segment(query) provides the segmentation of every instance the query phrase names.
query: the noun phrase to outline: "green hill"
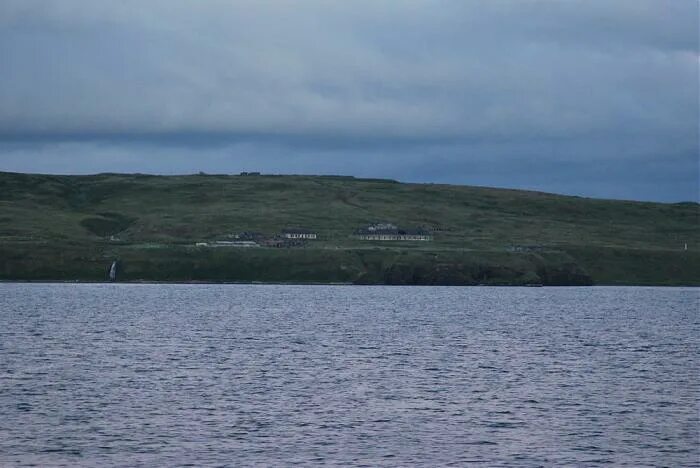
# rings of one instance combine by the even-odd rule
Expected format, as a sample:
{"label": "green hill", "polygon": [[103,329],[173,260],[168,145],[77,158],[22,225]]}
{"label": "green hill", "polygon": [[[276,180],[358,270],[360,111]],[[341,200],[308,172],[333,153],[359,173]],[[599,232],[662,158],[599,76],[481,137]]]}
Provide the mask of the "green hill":
{"label": "green hill", "polygon": [[[120,261],[120,280],[332,282],[407,284],[700,284],[700,206],[696,203],[670,204],[592,199],[526,191],[433,184],[404,184],[393,181],[334,176],[239,176],[217,175],[168,176],[107,174],[87,176],[65,176],[0,173],[0,280],[103,280],[113,258]],[[230,239],[233,234],[251,230],[270,237],[291,226],[317,231],[320,239],[292,248],[195,248],[194,243]],[[390,222],[402,227],[430,229],[435,236],[432,242],[363,241],[350,237],[355,229],[373,222]]]}

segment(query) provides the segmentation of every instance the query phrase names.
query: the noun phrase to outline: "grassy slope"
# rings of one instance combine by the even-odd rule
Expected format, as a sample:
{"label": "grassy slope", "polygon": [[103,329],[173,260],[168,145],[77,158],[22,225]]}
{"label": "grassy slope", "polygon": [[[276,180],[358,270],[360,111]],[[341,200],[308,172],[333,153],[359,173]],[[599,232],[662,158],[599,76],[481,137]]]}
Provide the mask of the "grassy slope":
{"label": "grassy slope", "polygon": [[[587,199],[534,192],[447,185],[404,184],[383,180],[302,176],[158,176],[106,174],[91,176],[52,176],[0,173],[0,279],[102,279],[109,258],[122,258],[128,278],[287,281],[327,281],[485,283],[536,282],[545,265],[549,270],[563,264],[575,264],[600,284],[700,284],[700,205],[695,203],[665,204]],[[222,239],[228,234],[247,230],[274,234],[285,227],[317,229],[322,239],[305,249],[287,250],[256,249],[252,252],[193,249],[185,246],[201,240]],[[404,226],[440,226],[433,243],[377,244],[353,240],[347,236],[359,225],[386,220]],[[546,245],[545,252],[507,253],[509,245]],[[113,232],[121,241],[117,244],[105,240]],[[440,264],[453,272],[443,278]],[[687,241],[689,252],[680,250]]]}

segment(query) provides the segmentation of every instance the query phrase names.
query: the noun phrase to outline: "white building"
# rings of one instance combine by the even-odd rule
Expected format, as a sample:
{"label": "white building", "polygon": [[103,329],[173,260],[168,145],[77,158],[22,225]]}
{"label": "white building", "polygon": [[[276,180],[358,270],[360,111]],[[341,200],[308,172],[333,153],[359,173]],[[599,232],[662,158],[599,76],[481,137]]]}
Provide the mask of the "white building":
{"label": "white building", "polygon": [[317,234],[312,231],[304,229],[286,229],[282,231],[282,237],[289,239],[302,239],[313,240],[317,239]]}

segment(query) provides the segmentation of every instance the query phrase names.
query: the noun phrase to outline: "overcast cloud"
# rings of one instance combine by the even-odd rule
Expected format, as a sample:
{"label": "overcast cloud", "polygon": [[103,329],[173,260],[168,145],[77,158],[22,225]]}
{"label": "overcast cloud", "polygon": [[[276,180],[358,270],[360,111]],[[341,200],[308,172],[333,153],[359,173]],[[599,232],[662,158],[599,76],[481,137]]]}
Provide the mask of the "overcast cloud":
{"label": "overcast cloud", "polygon": [[333,1],[127,0],[118,2],[93,0],[1,0],[0,5],[0,170],[58,173],[87,173],[104,171],[170,173],[259,171],[274,173],[337,173],[426,182],[441,182],[526,188],[590,196],[671,201],[698,200],[698,0],[457,0]]}

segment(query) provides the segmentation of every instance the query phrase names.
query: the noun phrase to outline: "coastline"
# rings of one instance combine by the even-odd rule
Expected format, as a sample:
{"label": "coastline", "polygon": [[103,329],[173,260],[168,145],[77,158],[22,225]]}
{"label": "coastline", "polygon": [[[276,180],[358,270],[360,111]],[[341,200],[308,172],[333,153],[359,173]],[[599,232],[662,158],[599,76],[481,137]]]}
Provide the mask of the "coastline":
{"label": "coastline", "polygon": [[385,284],[381,283],[371,284],[360,284],[349,282],[272,282],[250,281],[206,281],[202,280],[186,281],[166,281],[144,280],[112,281],[86,280],[58,280],[42,279],[38,280],[12,279],[1,279],[0,284],[84,284],[107,285],[111,284],[120,285],[250,285],[273,286],[346,286],[379,287],[478,287],[501,288],[537,288],[541,287],[566,288],[628,287],[633,288],[649,287],[654,288],[700,288],[699,284],[677,284],[623,283],[606,283],[582,285],[578,284],[562,284],[554,285],[532,284],[465,284],[461,285],[447,284]]}
{"label": "coastline", "polygon": [[[438,186],[315,176],[244,177],[236,176],[155,176],[146,178],[127,174],[70,177],[0,173],[0,183],[10,195],[0,231],[0,280],[27,281],[105,282],[113,264],[118,281],[139,283],[236,284],[488,285],[493,286],[553,285],[562,286],[603,285],[657,286],[700,285],[700,251],[697,247],[699,204],[672,204],[586,199],[541,193],[462,186]],[[430,240],[363,240],[352,234],[360,227],[386,221],[393,226],[419,228],[431,233]],[[290,230],[314,231],[309,241],[268,245],[264,242]],[[256,248],[239,248],[252,242],[248,238],[262,239]],[[227,247],[203,248],[210,243]]]}

